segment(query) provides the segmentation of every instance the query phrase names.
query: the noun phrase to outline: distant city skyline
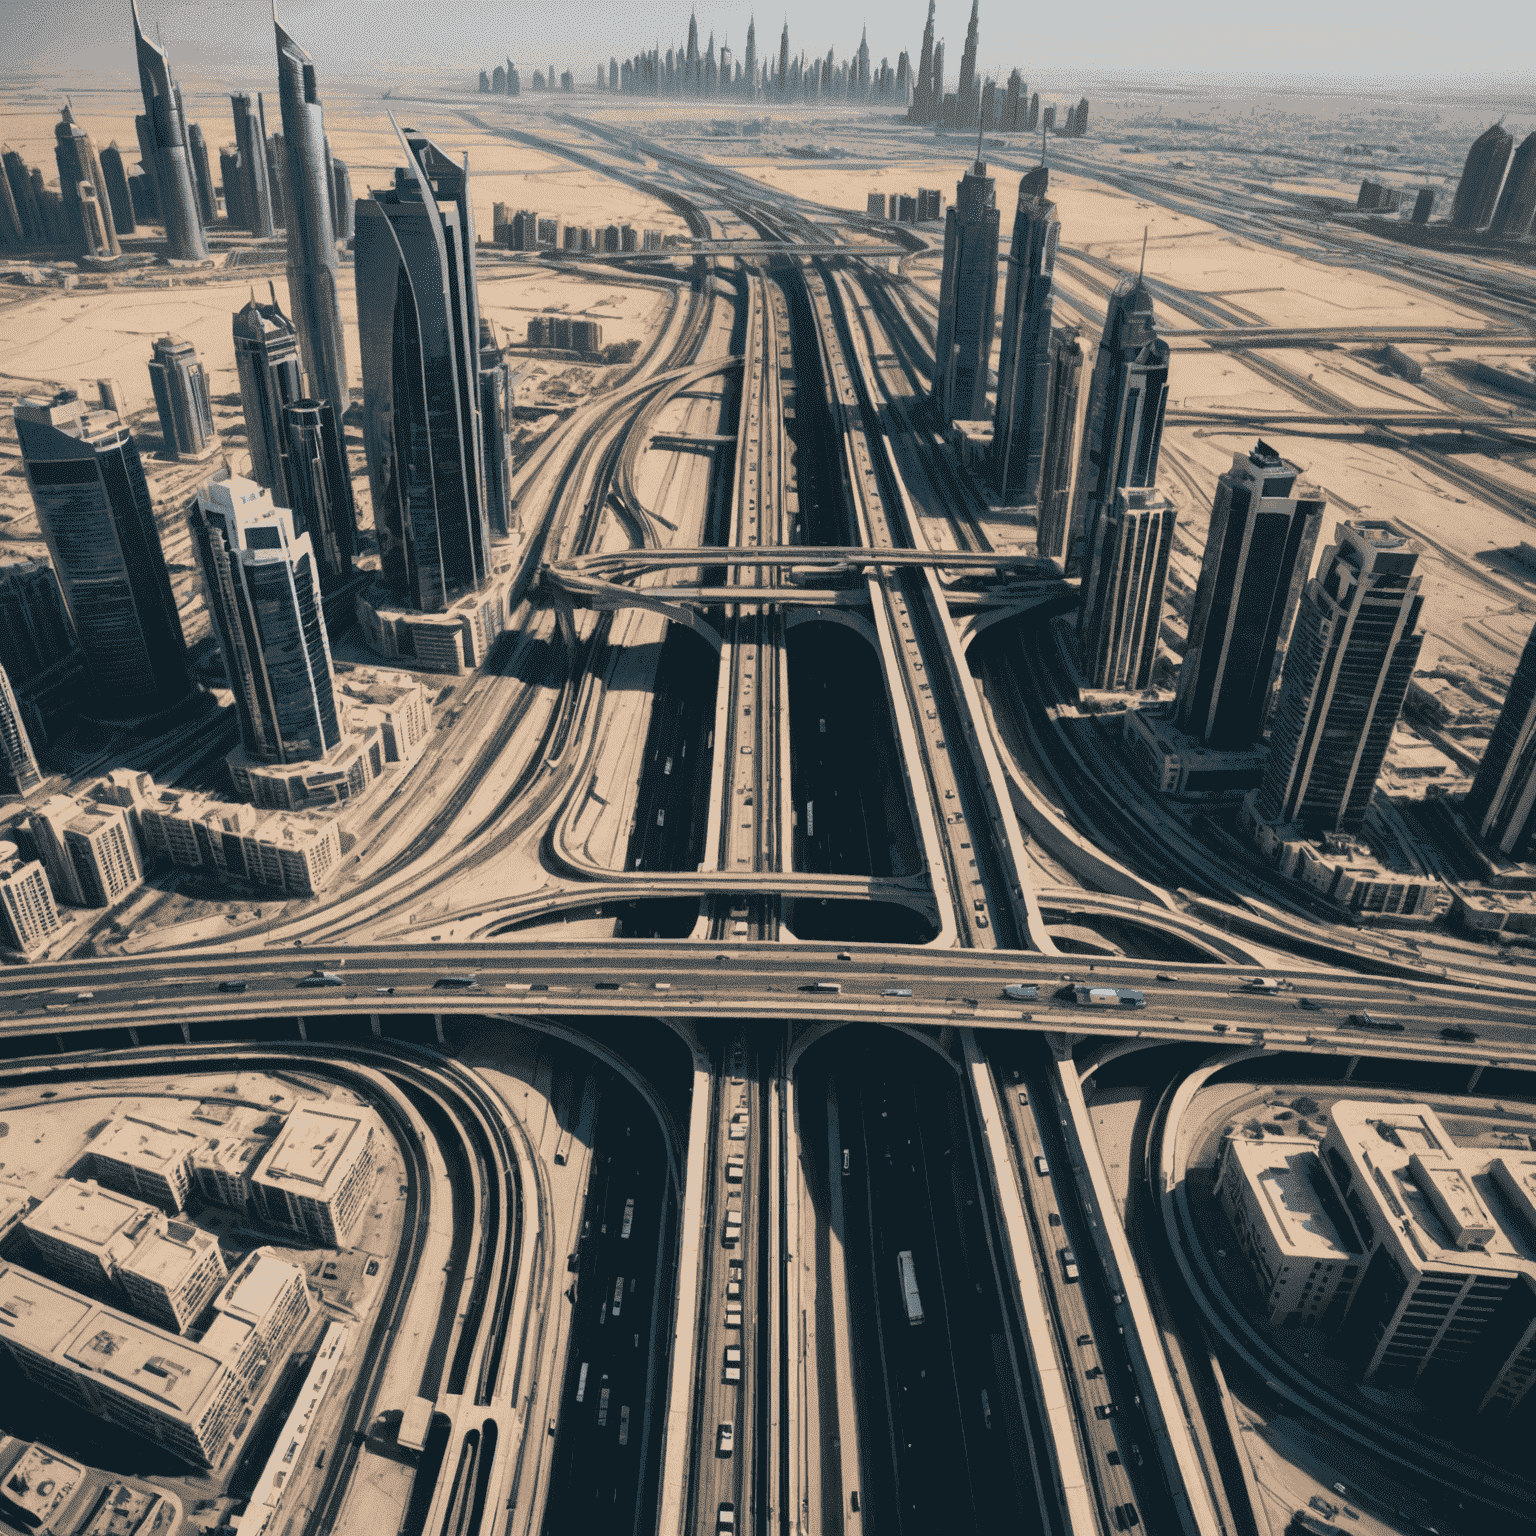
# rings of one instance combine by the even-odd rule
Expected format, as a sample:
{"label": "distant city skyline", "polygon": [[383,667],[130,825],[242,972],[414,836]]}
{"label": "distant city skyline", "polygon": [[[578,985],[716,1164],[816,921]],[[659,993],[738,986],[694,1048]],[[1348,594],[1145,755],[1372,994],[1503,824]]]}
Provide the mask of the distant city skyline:
{"label": "distant city skyline", "polygon": [[[1166,84],[1219,72],[1236,58],[1263,58],[1265,71],[1230,76],[1251,81],[1442,79],[1464,92],[1498,82],[1524,92],[1525,102],[1509,101],[1511,115],[1536,115],[1536,82],[1529,71],[1488,72],[1488,49],[1479,30],[1417,26],[1412,13],[1383,31],[1377,10],[1357,1],[1343,6],[1308,0],[1290,11],[1282,33],[1266,13],[1235,13],[1208,0],[1181,7],[1174,27],[1164,14],[1122,2],[1096,12],[1091,30],[1069,9],[1037,11],[982,4],[977,65],[984,76],[1026,61],[1037,76],[1055,70],[1154,73]],[[656,45],[686,44],[688,12],[668,3],[638,17],[631,7],[603,0],[580,11],[579,31],[554,30],[554,24],[569,24],[569,12],[531,13],[514,27],[505,10],[483,0],[434,14],[433,37],[426,38],[411,10],[370,5],[366,27],[356,25],[357,9],[338,0],[292,0],[278,11],[283,24],[298,29],[331,80],[345,80],[347,69],[409,59],[416,71],[479,69],[483,58],[509,54],[519,65],[572,67],[579,87],[588,83],[594,61]],[[270,59],[271,10],[264,0],[159,0],[146,24],[158,23],[182,73],[194,64],[220,66],[220,78]],[[922,0],[872,15],[852,4],[828,7],[796,2],[759,16],[760,30],[774,38],[787,17],[792,45],[821,55],[832,45],[841,57],[854,49],[867,19],[871,54],[894,58],[905,47],[916,61],[927,9]],[[67,53],[73,66],[120,71],[112,36],[122,24],[123,0],[77,0],[73,5],[17,17],[8,42],[17,65],[36,69]],[[749,1],[697,9],[698,28],[729,41],[738,58],[754,8]],[[948,56],[958,64],[970,12],[969,0],[942,0],[936,16],[936,36],[946,39]],[[1208,61],[1192,54],[1191,39],[1210,39]]]}

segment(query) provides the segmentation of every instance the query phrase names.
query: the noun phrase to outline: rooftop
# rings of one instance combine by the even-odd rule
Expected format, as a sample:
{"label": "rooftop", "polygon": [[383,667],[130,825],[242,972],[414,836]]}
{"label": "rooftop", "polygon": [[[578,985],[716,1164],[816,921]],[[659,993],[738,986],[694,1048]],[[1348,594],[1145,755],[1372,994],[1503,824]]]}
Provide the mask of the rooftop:
{"label": "rooftop", "polygon": [[1354,1186],[1374,1209],[1376,1237],[1388,1239],[1410,1265],[1465,1270],[1521,1271],[1536,1285],[1536,1170],[1536,1159],[1491,1155],[1487,1148],[1457,1148],[1430,1105],[1338,1100],[1324,1147],[1342,1147],[1359,1173]]}
{"label": "rooftop", "polygon": [[29,1444],[0,1479],[0,1497],[31,1526],[45,1526],[62,1512],[85,1478],[85,1467],[67,1460],[41,1444]]}
{"label": "rooftop", "polygon": [[368,1133],[370,1116],[359,1106],[327,1105],[304,1104],[293,1111],[256,1175],[320,1199],[346,1171]]}
{"label": "rooftop", "polygon": [[213,1303],[219,1314],[255,1324],[266,1315],[285,1287],[292,1285],[295,1277],[303,1278],[303,1271],[267,1250],[256,1250],[237,1268]]}
{"label": "rooftop", "polygon": [[1351,1253],[1314,1190],[1312,1176],[1321,1174],[1316,1144],[1306,1137],[1280,1138],[1267,1136],[1261,1141],[1233,1140],[1228,1155],[1236,1158],[1264,1213],[1268,1225],[1281,1250],[1300,1259],[1343,1259]]}
{"label": "rooftop", "polygon": [[220,1372],[222,1362],[216,1355],[160,1328],[90,1301],[51,1281],[9,1264],[0,1268],[0,1336],[16,1346],[110,1380],[119,1391],[150,1401],[156,1408],[187,1416]]}
{"label": "rooftop", "polygon": [[173,1291],[190,1268],[201,1262],[210,1250],[217,1247],[217,1238],[184,1222],[168,1222],[163,1230],[147,1234],[139,1241],[130,1257],[120,1265],[121,1269]]}
{"label": "rooftop", "polygon": [[153,1207],[97,1185],[94,1181],[67,1180],[56,1186],[23,1223],[28,1230],[50,1234],[79,1248],[103,1250],[115,1244],[126,1251],[152,1226],[160,1213]]}
{"label": "rooftop", "polygon": [[198,1149],[202,1139],[189,1130],[131,1116],[125,1116],[113,1122],[88,1148],[92,1154],[155,1172],[166,1173]]}

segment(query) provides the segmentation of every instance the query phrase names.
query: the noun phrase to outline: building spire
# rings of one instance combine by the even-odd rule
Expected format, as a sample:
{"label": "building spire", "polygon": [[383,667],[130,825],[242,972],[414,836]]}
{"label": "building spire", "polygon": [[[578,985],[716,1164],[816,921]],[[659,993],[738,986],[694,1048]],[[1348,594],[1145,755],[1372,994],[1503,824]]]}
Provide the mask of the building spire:
{"label": "building spire", "polygon": [[1144,226],[1144,237],[1141,255],[1140,268],[1138,274],[1138,285],[1140,285],[1144,277],[1145,261],[1149,230],[1149,226]]}

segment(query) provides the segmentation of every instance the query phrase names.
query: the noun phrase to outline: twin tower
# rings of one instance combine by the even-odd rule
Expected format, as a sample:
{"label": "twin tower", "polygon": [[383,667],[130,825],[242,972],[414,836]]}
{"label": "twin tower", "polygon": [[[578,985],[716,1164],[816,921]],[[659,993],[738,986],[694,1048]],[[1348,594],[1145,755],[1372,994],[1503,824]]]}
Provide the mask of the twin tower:
{"label": "twin tower", "polygon": [[[1084,351],[1075,328],[1052,328],[1052,285],[1060,227],[1045,165],[1027,172],[1020,185],[1007,268],[990,460],[991,481],[1005,504],[1036,508],[1039,553],[1084,576],[1080,625],[1087,681],[1099,689],[1143,689],[1150,681],[1174,525],[1173,507],[1155,491],[1168,379],[1168,346],[1156,334],[1151,297],[1142,277],[1122,279],[1111,295],[1090,385],[1074,479],[1072,459]],[[958,184],[956,201],[947,214],[932,393],[942,423],[984,417],[996,320],[999,220],[993,179],[979,158]]]}

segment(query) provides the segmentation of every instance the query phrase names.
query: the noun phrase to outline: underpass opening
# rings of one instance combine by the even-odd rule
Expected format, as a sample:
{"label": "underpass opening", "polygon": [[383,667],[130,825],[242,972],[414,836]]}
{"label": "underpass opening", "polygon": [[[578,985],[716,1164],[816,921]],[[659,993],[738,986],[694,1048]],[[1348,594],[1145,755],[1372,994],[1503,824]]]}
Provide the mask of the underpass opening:
{"label": "underpass opening", "polygon": [[[791,867],[805,872],[868,876],[901,876],[923,869],[921,847],[912,823],[883,677],[875,651],[859,633],[843,625],[814,621],[788,627],[785,642],[788,666],[792,804]],[[858,909],[859,903],[829,902],[824,906],[798,902],[800,920],[790,925],[806,938],[890,937],[868,931],[868,919],[857,918],[858,934],[835,926]]]}
{"label": "underpass opening", "polygon": [[[719,683],[720,655],[692,629],[669,624],[656,666],[651,707],[624,867],[631,871],[683,872],[697,869],[705,851],[716,691]],[[656,937],[682,937],[687,929],[655,933]]]}
{"label": "underpass opening", "polygon": [[832,941],[901,943],[922,945],[932,942],[940,932],[937,925],[914,909],[888,902],[806,898],[785,903],[785,926],[794,938]]}
{"label": "underpass opening", "polygon": [[[806,1048],[795,1065],[796,1103],[806,1176],[820,1232],[830,1232],[840,1207],[852,1357],[864,1365],[854,1374],[862,1485],[859,1490],[867,1529],[971,1531],[1039,1528],[1040,1499],[1028,1469],[1043,1450],[1030,1444],[1042,1432],[1033,1395],[1023,1390],[1013,1362],[1028,1357],[994,1259],[999,1243],[961,1075],[940,1069],[931,1046],[899,1029],[853,1023],[833,1030]],[[818,1322],[832,1282],[828,1241],[818,1238],[816,1257]],[[827,1499],[822,1523],[841,1526],[852,1489],[842,1488],[837,1510]],[[824,1422],[837,1422],[837,1407],[823,1395]],[[836,1478],[836,1467],[824,1462],[824,1480]]]}
{"label": "underpass opening", "polygon": [[775,265],[786,300],[795,379],[793,417],[787,417],[784,424],[793,463],[800,515],[792,532],[792,543],[843,546],[855,541],[850,532],[849,515],[842,487],[840,459],[833,445],[841,437],[832,417],[815,322],[799,268]]}

